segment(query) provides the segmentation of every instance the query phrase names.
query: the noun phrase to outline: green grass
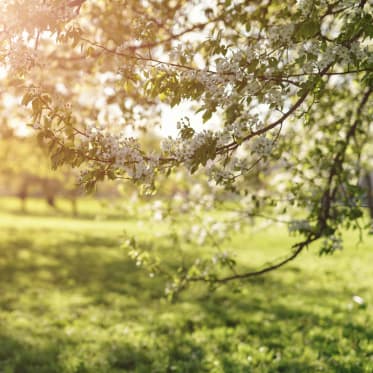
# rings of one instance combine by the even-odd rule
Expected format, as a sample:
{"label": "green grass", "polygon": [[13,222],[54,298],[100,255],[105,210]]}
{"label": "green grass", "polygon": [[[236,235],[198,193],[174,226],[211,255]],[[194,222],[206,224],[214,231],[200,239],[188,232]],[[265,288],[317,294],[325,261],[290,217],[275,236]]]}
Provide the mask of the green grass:
{"label": "green grass", "polygon": [[[185,292],[177,302],[171,304],[164,300],[164,283],[158,278],[152,279],[134,265],[120,245],[124,230],[150,236],[149,232],[157,232],[160,228],[118,215],[115,220],[94,220],[94,202],[85,202],[83,208],[87,213],[78,219],[52,213],[35,203],[35,214],[18,214],[13,202],[4,202],[0,220],[0,373],[107,372],[332,372],[373,372],[373,249],[373,240],[369,237],[359,246],[352,235],[347,236],[346,250],[331,257],[320,258],[311,250],[286,267],[267,276],[222,287],[212,294],[202,287]],[[253,268],[286,252],[290,241],[286,233],[276,226],[257,233],[237,236],[229,245],[236,248],[245,266]],[[356,294],[365,300],[361,306],[353,301]],[[165,247],[165,257],[171,252]]]}

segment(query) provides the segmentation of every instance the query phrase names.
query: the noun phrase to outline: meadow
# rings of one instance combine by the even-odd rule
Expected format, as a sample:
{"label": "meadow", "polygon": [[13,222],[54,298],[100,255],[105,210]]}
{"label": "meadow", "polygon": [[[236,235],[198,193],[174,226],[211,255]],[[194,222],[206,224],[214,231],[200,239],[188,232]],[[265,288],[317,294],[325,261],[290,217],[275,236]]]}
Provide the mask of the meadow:
{"label": "meadow", "polygon": [[[32,201],[27,214],[21,214],[15,201],[1,199],[0,204],[0,373],[45,373],[194,372],[339,372],[373,372],[373,237],[367,236],[360,244],[356,235],[347,233],[345,250],[329,257],[319,257],[315,246],[286,267],[265,276],[222,286],[212,293],[202,285],[185,291],[172,303],[164,298],[164,281],[156,277],[151,278],[131,261],[122,245],[125,231],[136,232],[145,239],[155,240],[160,247],[167,244],[155,232],[168,229],[161,223],[156,224],[117,211],[112,215],[109,209],[87,201],[81,207],[81,217],[73,219],[65,213],[49,211],[42,202]],[[249,268],[254,268],[287,252],[291,241],[286,230],[275,225],[254,234],[250,231],[236,235],[230,245],[235,248],[241,261]],[[165,260],[169,260],[173,247],[164,247]],[[193,250],[205,250],[202,246]]]}

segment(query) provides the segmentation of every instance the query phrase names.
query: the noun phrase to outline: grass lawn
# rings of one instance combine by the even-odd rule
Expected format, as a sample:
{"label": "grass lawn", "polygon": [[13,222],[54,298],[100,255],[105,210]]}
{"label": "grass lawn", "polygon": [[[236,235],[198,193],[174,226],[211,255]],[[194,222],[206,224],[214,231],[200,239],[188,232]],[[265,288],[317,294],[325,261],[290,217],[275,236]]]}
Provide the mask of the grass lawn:
{"label": "grass lawn", "polygon": [[[113,219],[92,219],[93,206],[87,203],[82,218],[74,219],[62,214],[53,214],[42,208],[31,206],[36,212],[23,215],[15,212],[14,203],[0,200],[0,325],[0,373],[109,372],[287,372],[373,372],[373,240],[370,236],[357,246],[355,236],[347,235],[346,250],[331,257],[318,257],[314,248],[286,267],[267,276],[222,287],[211,295],[204,287],[188,290],[173,304],[163,300],[164,284],[159,278],[151,279],[129,259],[125,250],[120,248],[124,229],[150,237],[149,232],[157,232],[160,227],[118,215]],[[247,267],[255,267],[288,251],[290,240],[285,231],[275,226],[255,234],[238,235],[230,244]]]}

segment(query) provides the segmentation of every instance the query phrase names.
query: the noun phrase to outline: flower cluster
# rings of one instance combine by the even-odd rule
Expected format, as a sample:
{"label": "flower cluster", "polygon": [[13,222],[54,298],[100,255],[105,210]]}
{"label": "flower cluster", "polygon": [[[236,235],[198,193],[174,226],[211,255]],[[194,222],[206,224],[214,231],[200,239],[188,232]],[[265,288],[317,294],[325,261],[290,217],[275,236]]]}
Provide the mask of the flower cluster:
{"label": "flower cluster", "polygon": [[145,183],[150,183],[154,176],[155,170],[159,164],[159,156],[155,154],[146,157],[141,150],[138,140],[127,137],[123,134],[113,134],[108,131],[95,126],[88,126],[85,133],[81,138],[81,148],[87,155],[87,157],[108,163],[118,171],[125,174],[130,178],[136,181],[140,180]]}
{"label": "flower cluster", "polygon": [[178,138],[173,140],[170,136],[162,141],[161,147],[163,151],[166,155],[171,156],[180,163],[184,163],[187,167],[191,167],[193,163],[198,152],[205,147],[213,143],[218,144],[217,138],[218,140],[217,134],[213,131],[209,130],[205,130],[195,134],[191,137],[187,139]]}
{"label": "flower cluster", "polygon": [[309,16],[313,9],[315,5],[315,1],[311,0],[297,0],[297,5],[299,10],[304,18],[306,18]]}
{"label": "flower cluster", "polygon": [[252,143],[252,151],[256,154],[260,156],[266,156],[270,155],[273,148],[274,144],[273,140],[268,139],[266,136],[262,135],[260,136],[255,137]]}
{"label": "flower cluster", "polygon": [[233,230],[233,225],[229,222],[217,221],[208,216],[199,223],[192,224],[188,227],[183,230],[183,235],[186,240],[190,242],[194,242],[200,245],[208,243],[212,244],[214,246],[219,246],[224,240],[228,238],[229,232]]}
{"label": "flower cluster", "polygon": [[235,118],[235,119],[231,124],[227,124],[224,129],[227,136],[231,136],[233,138],[242,139],[250,133],[254,133],[260,129],[263,128],[263,124],[259,118],[258,114],[250,114],[243,112]]}
{"label": "flower cluster", "polygon": [[34,49],[30,48],[24,44],[19,42],[14,45],[10,50],[8,56],[8,61],[10,68],[14,73],[18,73],[22,74],[26,72],[31,70],[32,68],[38,64],[38,53]]}
{"label": "flower cluster", "polygon": [[287,44],[291,43],[294,32],[295,27],[294,24],[290,23],[291,24],[284,25],[274,26],[268,30],[268,36],[269,40],[273,43],[280,42],[286,44]]}

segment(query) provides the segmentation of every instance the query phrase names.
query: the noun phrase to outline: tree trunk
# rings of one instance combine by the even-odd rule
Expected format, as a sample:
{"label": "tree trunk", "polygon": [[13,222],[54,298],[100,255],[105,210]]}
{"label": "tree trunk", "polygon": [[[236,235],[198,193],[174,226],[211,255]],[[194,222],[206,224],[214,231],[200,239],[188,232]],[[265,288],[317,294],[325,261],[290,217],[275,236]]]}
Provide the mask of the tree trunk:
{"label": "tree trunk", "polygon": [[371,228],[370,233],[373,233],[373,185],[371,177],[371,175],[368,171],[365,175],[365,180],[367,187],[367,194],[366,192],[367,198],[367,202],[370,216],[371,220]]}
{"label": "tree trunk", "polygon": [[27,211],[27,207],[26,202],[28,195],[28,187],[27,182],[23,182],[25,183],[22,183],[21,187],[17,195],[20,199],[21,205],[21,212],[24,213]]}
{"label": "tree trunk", "polygon": [[56,197],[56,189],[54,183],[53,185],[53,180],[45,179],[43,181],[42,179],[42,184],[44,192],[44,194],[47,204],[54,209],[57,209],[55,197]]}
{"label": "tree trunk", "polygon": [[76,198],[72,198],[71,201],[72,209],[72,213],[73,217],[77,217],[78,215],[77,200]]}

